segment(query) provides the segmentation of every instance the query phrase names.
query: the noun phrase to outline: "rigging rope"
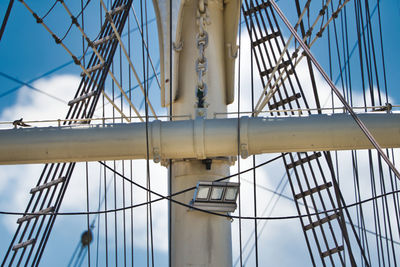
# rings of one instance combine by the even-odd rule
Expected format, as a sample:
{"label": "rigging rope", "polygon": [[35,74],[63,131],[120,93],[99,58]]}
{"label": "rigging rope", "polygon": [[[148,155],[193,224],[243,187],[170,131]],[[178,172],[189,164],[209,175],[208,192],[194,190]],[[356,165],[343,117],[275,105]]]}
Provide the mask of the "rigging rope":
{"label": "rigging rope", "polygon": [[[348,204],[339,208],[336,208],[308,214],[302,215],[274,216],[261,217],[245,216],[238,216],[213,212],[194,207],[188,204],[183,203],[173,199],[174,196],[196,189],[196,187],[192,187],[167,196],[164,196],[154,191],[149,190],[145,187],[131,180],[107,165],[107,164],[100,162],[105,168],[138,187],[159,197],[159,198],[150,201],[153,203],[163,200],[168,200],[182,206],[198,211],[214,215],[231,219],[239,219],[239,218],[247,220],[280,220],[295,219],[329,213],[332,212],[336,212],[370,202],[387,196],[399,194],[400,190],[397,190],[378,195]],[[93,214],[104,214],[140,207],[151,203],[150,202],[144,202],[123,208],[111,209],[107,210],[84,212],[52,212],[44,214],[44,216],[49,215],[60,215],[71,216]],[[11,211],[0,211],[0,214],[9,215],[37,215],[37,213],[9,212]],[[265,165],[283,156],[279,156],[256,166],[259,167]],[[237,175],[239,174],[238,173],[215,180],[216,181],[220,181],[225,180]],[[254,170],[250,167],[249,169],[242,171],[241,174]]]}
{"label": "rigging rope", "polygon": [[[256,221],[258,219],[256,215],[252,218]],[[122,211],[123,210],[124,212],[126,208],[127,209],[130,207],[123,207]],[[150,194],[152,192],[148,191],[146,191]],[[150,203],[149,201],[148,204],[152,203],[150,199]],[[172,108],[172,101],[170,103]],[[142,40],[143,38],[143,32],[142,34]],[[374,197],[377,197],[377,195],[374,195]],[[148,117],[149,116],[146,116],[146,120]],[[147,81],[148,81],[148,79],[144,79]],[[239,218],[242,218],[240,215]],[[148,72],[147,70],[147,74],[148,76]],[[171,115],[172,116],[172,113],[171,111]],[[122,175],[124,176],[123,172]],[[168,200],[168,197],[164,197],[167,198]],[[148,69],[148,64],[147,67]],[[345,74],[346,76],[346,71]],[[170,96],[172,95],[171,93]],[[148,90],[148,86],[147,89]],[[148,91],[147,92],[148,95]],[[173,118],[171,117],[171,119]],[[88,212],[87,214],[89,214]],[[239,113],[238,114],[239,116]],[[132,186],[132,183],[131,184]],[[394,190],[393,191],[394,193]],[[382,200],[383,202],[383,199]]]}
{"label": "rigging rope", "polygon": [[[264,94],[261,95],[256,106],[256,114],[259,114],[262,109],[266,106],[269,101],[278,90],[280,86],[282,86],[291,73],[281,72],[279,76],[275,81],[274,84],[270,85],[273,76],[269,79],[269,83],[264,88]],[[350,0],[344,0],[343,4],[339,4],[339,6],[335,12],[331,16],[328,21],[324,24],[314,38],[307,46],[310,48],[314,45],[317,39],[321,38],[324,31],[331,21],[335,19],[343,8]],[[293,71],[305,56],[307,54],[303,53],[297,60],[298,53],[301,47],[298,47],[292,55],[292,57],[288,60],[296,59],[291,71]],[[306,34],[302,40],[305,42],[309,34],[311,38],[311,31],[315,24],[316,24],[317,20],[316,20],[311,29],[308,30]],[[326,8],[329,2],[328,1],[325,6],[321,9],[320,14],[324,14]],[[268,87],[270,87],[270,91],[266,92]],[[296,30],[298,24],[296,24],[294,28]],[[288,48],[289,42],[287,42],[287,46],[285,50]],[[279,62],[275,68],[277,69],[279,66]],[[319,15],[317,19],[319,19],[321,15]]]}
{"label": "rigging rope", "polygon": [[[1,94],[0,93],[0,98],[1,98],[20,89],[22,86],[27,84],[29,85],[35,81],[48,76],[64,68],[73,63],[74,63],[74,59],[64,63],[40,75],[35,77],[34,78],[30,80],[25,82],[21,81],[18,81],[21,85],[13,88]],[[122,34],[122,38],[138,30],[138,27],[133,28],[135,29],[130,30],[126,33]],[[150,24],[156,21],[156,20],[157,19],[153,18],[146,22],[146,24]],[[140,86],[138,85],[137,85],[132,88],[133,87],[129,86],[130,90],[132,90]],[[159,72],[149,78],[151,79],[160,74]],[[94,52],[90,51],[86,53],[88,57],[90,55]],[[83,57],[83,55],[81,55],[77,58],[79,58]]]}
{"label": "rigging rope", "polygon": [[[173,41],[172,24],[173,10],[172,5],[172,1],[169,1],[169,21],[168,19],[169,25],[169,35],[168,33],[169,41],[169,78],[169,121],[173,121],[173,100],[172,95],[173,81],[174,83],[173,77],[172,70],[173,72],[172,57]],[[168,263],[170,267],[172,266],[172,237],[171,239],[172,233],[172,203],[168,200]],[[170,159],[168,163],[168,194],[171,195],[172,191],[172,175],[173,177],[172,167],[173,161]]]}
{"label": "rigging rope", "polygon": [[[27,87],[27,88],[39,93],[43,94],[47,96],[64,104],[68,103],[64,100],[58,97],[48,93],[44,91],[34,87],[28,82],[28,83],[23,82],[18,79],[0,71],[0,76],[2,76],[8,79],[16,82],[22,85]],[[0,98],[10,93],[10,91],[8,91],[0,95]],[[19,86],[18,88],[20,88]]]}
{"label": "rigging rope", "polygon": [[10,0],[4,17],[3,20],[0,30],[0,41],[1,41],[3,34],[5,30],[5,28],[7,24],[9,16],[11,12],[12,7],[14,2],[14,0]]}
{"label": "rigging rope", "polygon": [[304,43],[290,24],[284,15],[274,1],[275,0],[270,0],[272,5],[286,25],[295,37],[303,49],[310,58],[316,67],[329,85],[336,95],[346,108],[354,119],[355,121],[378,152],[379,154],[385,161],[397,177],[400,180],[400,173],[394,165],[386,155],[375,139],[364,124],[358,117],[351,107],[346,101],[340,93],[336,87],[330,79],[326,74],[318,62],[311,53],[307,45],[304,44]]}
{"label": "rigging rope", "polygon": [[[158,76],[155,74],[157,74],[156,69],[154,66],[153,61],[150,54],[148,46],[148,41],[144,41],[143,35],[143,31],[140,26],[139,23],[136,13],[133,7],[131,7],[132,12],[134,15],[137,27],[140,34],[142,36],[143,44],[144,45],[148,56],[150,61],[151,66],[153,71],[153,76],[154,74],[157,81],[158,87],[159,88],[161,88],[161,85]],[[146,16],[146,22],[144,26],[145,26],[147,30],[148,27],[148,23],[147,14]]]}
{"label": "rigging rope", "polygon": [[[151,259],[151,266],[154,267],[154,256],[153,233],[153,218],[151,198],[151,183],[150,168],[149,157],[150,153],[149,148],[149,132],[148,128],[149,118],[149,85],[148,81],[149,65],[149,54],[147,50],[145,62],[145,45],[147,47],[148,41],[148,27],[144,28],[144,15],[147,21],[147,1],[144,2],[144,11],[143,8],[143,0],[140,1],[141,17],[141,25],[143,30],[141,35],[142,39],[142,50],[143,80],[147,81],[145,84],[145,111],[146,121],[145,119],[146,127],[146,188],[148,189],[146,197],[148,204],[146,205],[147,235],[147,266],[149,266],[149,254],[148,250],[150,245]],[[143,33],[144,29],[146,34],[146,41],[143,34]],[[149,243],[149,234],[150,236],[150,244]],[[149,225],[149,220],[150,222],[150,228]]]}

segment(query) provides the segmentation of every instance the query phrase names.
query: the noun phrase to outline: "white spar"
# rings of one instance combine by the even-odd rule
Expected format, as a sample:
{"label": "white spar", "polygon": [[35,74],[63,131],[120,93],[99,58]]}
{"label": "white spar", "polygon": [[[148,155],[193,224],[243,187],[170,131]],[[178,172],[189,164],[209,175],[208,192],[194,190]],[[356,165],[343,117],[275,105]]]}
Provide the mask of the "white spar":
{"label": "white spar", "polygon": [[[250,155],[265,153],[363,149],[373,147],[349,114],[335,114],[333,115],[314,115],[303,117],[269,118],[255,118],[243,117],[239,119],[208,119],[198,118],[194,120],[170,121],[153,121],[149,123],[149,157],[157,162],[163,159],[200,159],[227,156],[234,156],[238,154],[238,141],[240,145],[240,155],[245,158]],[[75,126],[11,129],[7,130],[0,130],[0,164],[11,164],[90,161],[128,159],[146,159],[146,123],[131,123],[125,124],[89,125]],[[400,114],[359,114],[360,118],[367,126],[382,148],[393,148],[400,147]]]}

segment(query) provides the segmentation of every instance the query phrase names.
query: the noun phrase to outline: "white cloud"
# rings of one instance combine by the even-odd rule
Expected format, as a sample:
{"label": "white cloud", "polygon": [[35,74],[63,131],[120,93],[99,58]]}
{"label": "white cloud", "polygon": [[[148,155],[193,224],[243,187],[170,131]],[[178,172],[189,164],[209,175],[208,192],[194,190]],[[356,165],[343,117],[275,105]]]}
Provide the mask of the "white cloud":
{"label": "white cloud", "polygon": [[[13,211],[24,211],[30,196],[28,191],[35,186],[40,175],[42,165],[14,165],[10,166],[0,166],[0,191],[4,197],[0,198],[0,203],[2,210]],[[59,119],[64,117],[67,106],[57,101],[45,94],[29,89],[24,86],[18,92],[15,104],[3,110],[0,115],[0,121],[12,121],[16,119],[22,118],[26,121],[32,121],[52,119]],[[62,99],[71,99],[78,85],[80,79],[71,75],[64,75],[38,80],[32,86],[46,93]],[[11,231],[14,231],[16,227],[16,217],[12,216],[3,217],[5,221],[5,227]],[[3,125],[3,128],[12,128],[12,124],[8,125]],[[42,124],[31,124],[34,126],[39,126]]]}
{"label": "white cloud", "polygon": [[[18,92],[16,102],[14,105],[3,110],[0,117],[1,121],[12,121],[22,117],[26,121],[33,120],[64,119],[68,106],[52,98],[45,94],[35,91],[24,86]],[[63,75],[61,76],[54,76],[50,78],[44,78],[35,82],[32,86],[48,94],[64,100],[67,102],[72,99],[79,84],[80,78],[72,75]]]}
{"label": "white cloud", "polygon": [[[31,85],[47,94],[40,93],[24,87],[19,90],[15,104],[2,111],[0,115],[0,121],[12,121],[21,117],[26,121],[50,120],[61,119],[65,117],[68,106],[46,95],[50,94],[67,101],[72,100],[81,78],[70,75],[62,75],[40,80]],[[24,211],[29,200],[31,188],[35,187],[43,167],[40,163],[36,165],[22,165],[0,166],[0,210],[13,211]],[[60,211],[86,211],[86,172],[85,163],[77,163]],[[166,202],[163,201],[153,205],[153,220],[154,234],[158,237],[154,248],[166,252],[168,244],[168,236],[165,230],[165,224],[167,216]],[[101,181],[102,195],[104,195],[104,169],[97,163],[89,163],[89,189],[90,194],[89,203],[92,211],[98,209],[98,188]],[[146,223],[145,208],[134,209],[135,247],[146,248]],[[152,190],[166,196],[167,181],[166,168],[151,162],[150,166],[151,170]],[[133,161],[133,180],[146,187],[146,161]],[[108,209],[114,208],[114,177],[111,172],[107,171],[108,198],[107,203]],[[3,216],[1,222],[10,233],[14,232],[17,226],[16,221],[19,216]],[[122,208],[122,178],[115,175],[117,208]],[[133,186],[133,192],[134,204],[146,202],[146,195],[144,190]],[[119,212],[117,216],[118,225],[117,225],[119,236],[123,233],[122,212]],[[63,216],[59,216],[56,223],[67,227],[71,220]],[[130,184],[125,182],[126,206],[130,205]],[[114,229],[114,216],[110,213],[109,218],[110,229]],[[112,114],[112,105],[106,105],[106,114]],[[125,161],[125,174],[129,176],[129,163]],[[44,123],[30,123],[35,127],[48,126]],[[117,162],[117,169],[122,172],[121,163]],[[3,126],[3,128],[12,128],[12,124]],[[130,212],[126,211],[126,216],[130,218]],[[74,231],[84,231],[84,227]],[[108,162],[109,166],[113,166],[113,162]],[[104,202],[100,209],[104,211]],[[53,121],[50,125],[57,125]],[[90,216],[92,220],[96,216]],[[104,230],[101,237],[104,238]],[[57,232],[52,234],[57,236]]]}

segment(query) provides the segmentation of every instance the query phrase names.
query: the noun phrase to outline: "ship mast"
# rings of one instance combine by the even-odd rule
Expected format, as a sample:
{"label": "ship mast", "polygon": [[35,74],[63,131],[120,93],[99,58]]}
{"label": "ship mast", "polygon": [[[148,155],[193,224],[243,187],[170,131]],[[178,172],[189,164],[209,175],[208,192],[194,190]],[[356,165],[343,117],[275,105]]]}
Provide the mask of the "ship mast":
{"label": "ship mast", "polygon": [[[162,104],[171,107],[173,118],[188,114],[193,119],[212,118],[215,113],[227,112],[227,105],[233,101],[234,83],[234,66],[236,50],[236,38],[240,13],[240,1],[206,0],[190,0],[188,1],[173,1],[170,7],[168,1],[154,1],[155,8],[158,19],[161,53],[160,57],[162,69],[161,79],[165,81],[165,86],[162,90]],[[179,205],[171,204],[170,214],[171,218],[171,266],[232,266],[231,231],[231,222],[225,218],[187,209]],[[199,181],[211,181],[229,175],[230,158],[211,158],[207,159],[211,164],[208,170],[202,160],[206,160],[204,151],[198,151],[198,159],[181,159],[172,161],[171,170],[171,194],[195,185]],[[193,192],[188,192],[173,199],[188,204],[193,197]],[[172,63],[168,55],[172,44]]]}
{"label": "ship mast", "polygon": [[[177,0],[171,1],[153,0],[158,26],[161,69],[161,105],[169,109],[170,121],[164,122],[156,120],[151,122],[121,125],[91,125],[18,129],[18,119],[14,129],[0,131],[0,164],[12,164],[50,162],[68,162],[125,159],[152,158],[156,162],[160,162],[169,168],[170,192],[173,196],[170,202],[170,266],[232,266],[231,221],[225,217],[207,213],[207,208],[202,212],[187,206],[199,194],[199,190],[173,195],[201,183],[205,185],[221,178],[229,176],[229,168],[239,154],[245,159],[248,155],[275,152],[357,149],[376,148],[400,147],[400,114],[367,114],[351,118],[349,114],[333,115],[313,115],[295,118],[264,119],[243,117],[237,119],[215,118],[215,114],[226,114],[227,106],[234,101],[235,60],[238,49],[236,43],[241,1],[237,0]],[[333,183],[326,183],[294,195],[301,198],[331,187]],[[305,226],[304,232],[340,216],[336,213]],[[309,49],[287,22],[289,28],[310,59],[313,59]],[[318,156],[312,156],[287,164],[286,169],[292,168]],[[319,254],[324,257],[344,250],[342,245]],[[13,246],[14,250],[34,244],[34,239]],[[47,209],[26,216],[23,220],[51,212]],[[36,191],[55,184],[55,181],[36,187]],[[314,58],[313,63],[322,74],[323,72]],[[338,206],[341,206],[340,194],[337,190]],[[341,231],[347,235],[345,227],[341,224]],[[234,210],[216,210],[225,213]],[[328,85],[333,83],[327,78]],[[334,184],[334,191],[339,188]],[[354,113],[349,106],[348,111]],[[397,170],[393,168],[398,178]]]}

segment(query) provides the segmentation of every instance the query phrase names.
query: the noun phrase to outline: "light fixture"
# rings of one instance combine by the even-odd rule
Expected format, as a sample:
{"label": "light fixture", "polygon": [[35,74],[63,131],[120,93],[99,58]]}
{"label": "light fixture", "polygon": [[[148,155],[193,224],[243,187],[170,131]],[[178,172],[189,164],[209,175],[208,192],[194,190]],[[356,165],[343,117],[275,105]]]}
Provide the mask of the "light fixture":
{"label": "light fixture", "polygon": [[234,212],[237,207],[236,200],[239,192],[239,188],[240,184],[232,182],[221,182],[199,181],[196,187],[193,198],[190,203],[191,206],[209,211],[220,212]]}

